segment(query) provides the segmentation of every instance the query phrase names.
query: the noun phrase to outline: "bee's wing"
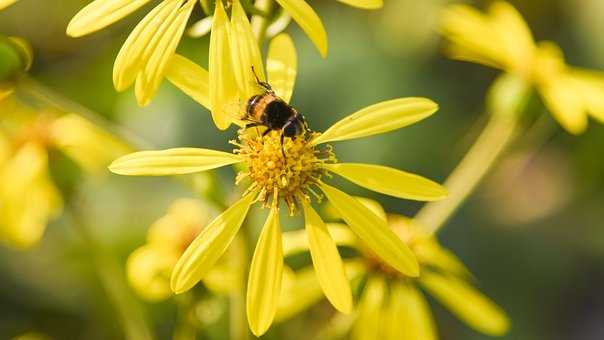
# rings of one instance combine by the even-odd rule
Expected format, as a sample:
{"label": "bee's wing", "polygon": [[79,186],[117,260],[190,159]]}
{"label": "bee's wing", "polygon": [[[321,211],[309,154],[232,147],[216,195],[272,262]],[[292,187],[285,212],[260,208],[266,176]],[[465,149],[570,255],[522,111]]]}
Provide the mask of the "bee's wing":
{"label": "bee's wing", "polygon": [[239,99],[225,104],[223,107],[223,111],[232,119],[234,123],[240,126],[243,126],[252,121],[256,121],[252,117],[248,117],[246,112],[247,106],[247,101]]}

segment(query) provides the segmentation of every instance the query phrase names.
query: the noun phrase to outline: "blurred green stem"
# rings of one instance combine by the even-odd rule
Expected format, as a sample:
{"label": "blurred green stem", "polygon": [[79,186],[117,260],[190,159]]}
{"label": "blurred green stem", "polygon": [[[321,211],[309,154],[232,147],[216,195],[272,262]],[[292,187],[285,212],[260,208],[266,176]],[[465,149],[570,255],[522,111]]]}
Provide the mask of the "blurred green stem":
{"label": "blurred green stem", "polygon": [[520,119],[528,101],[531,87],[524,79],[510,74],[503,74],[493,85],[489,93],[488,108],[491,113],[491,117],[476,141],[470,148],[459,164],[447,179],[444,185],[449,191],[448,197],[442,200],[426,204],[416,215],[414,219],[429,236],[436,233],[465,201],[493,166],[506,149],[514,140],[520,126]]}
{"label": "blurred green stem", "polygon": [[493,116],[488,122],[481,134],[459,164],[447,179],[444,185],[449,191],[448,197],[442,200],[426,204],[415,216],[415,221],[429,234],[435,233],[453,214],[473,191],[481,180],[493,165],[509,144],[513,141],[517,125],[516,120]]}

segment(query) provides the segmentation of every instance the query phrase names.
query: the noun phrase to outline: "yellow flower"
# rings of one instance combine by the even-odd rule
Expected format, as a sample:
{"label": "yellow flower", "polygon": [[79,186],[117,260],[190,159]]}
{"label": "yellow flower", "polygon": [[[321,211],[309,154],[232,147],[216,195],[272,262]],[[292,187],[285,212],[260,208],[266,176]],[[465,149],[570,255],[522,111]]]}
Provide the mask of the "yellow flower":
{"label": "yellow flower", "polygon": [[0,10],[4,9],[18,1],[19,0],[0,0]]}
{"label": "yellow flower", "polygon": [[467,5],[457,4],[448,6],[444,12],[441,29],[448,41],[447,52],[452,58],[473,62],[500,69],[520,76],[535,86],[554,118],[568,131],[577,135],[586,129],[589,115],[604,123],[604,76],[597,72],[579,69],[566,65],[563,55],[558,46],[551,42],[535,43],[529,28],[519,13],[508,2],[498,1],[492,4],[487,13],[482,13]]}
{"label": "yellow flower", "polygon": [[[135,92],[139,105],[143,106],[148,104],[158,89],[183,34],[197,0],[163,0],[138,23],[122,47],[115,61],[113,73],[114,86],[119,91],[124,91],[135,83]],[[94,0],[73,17],[66,30],[69,36],[80,37],[102,29],[124,18],[149,2],[149,0]],[[241,28],[236,21],[243,18],[247,21],[247,16],[238,0],[232,2],[233,31],[225,24],[228,19],[221,0],[217,0],[215,8],[215,13],[212,20],[212,40],[214,48],[210,47],[210,70],[214,65],[223,64],[226,59],[215,58],[218,54],[222,55],[230,49],[221,40],[227,41],[229,35],[234,41],[230,48],[236,47]],[[303,0],[276,0],[300,26],[318,48],[322,56],[327,55],[327,37],[322,22],[312,8]],[[355,7],[371,9],[382,7],[382,0],[338,0]],[[210,20],[206,20],[201,25],[207,27]],[[240,11],[237,15],[234,11]],[[211,76],[210,81],[214,83]]]}
{"label": "yellow flower", "polygon": [[[327,227],[337,245],[355,249],[358,257],[346,259],[344,263],[349,279],[364,283],[359,294],[359,300],[352,324],[352,339],[385,339],[434,340],[438,338],[433,319],[426,301],[418,288],[420,287],[440,302],[459,318],[471,327],[485,334],[495,336],[504,334],[509,329],[509,320],[503,311],[469,283],[473,278],[462,262],[449,251],[441,247],[434,237],[427,237],[408,219],[400,215],[386,214],[380,205],[371,200],[356,198],[364,205],[373,210],[411,249],[417,258],[421,267],[421,275],[416,278],[405,275],[380,259],[351,233],[346,226],[338,223],[328,223]],[[320,283],[310,270],[303,268],[296,272],[286,271],[277,319],[284,320],[314,304],[321,299]],[[301,230],[284,233],[284,252],[286,256],[312,249],[312,245],[307,241],[307,232]]]}
{"label": "yellow flower", "polygon": [[97,172],[104,169],[109,160],[125,153],[130,149],[114,137],[78,115],[70,114],[57,117],[51,114],[42,114],[18,101],[13,95],[0,101],[0,114],[3,118],[0,128],[0,239],[15,247],[24,248],[33,246],[40,240],[48,222],[59,215],[62,209],[62,200],[60,194],[50,178],[49,169],[48,150],[55,149],[61,151],[73,160],[82,168],[91,172]]}
{"label": "yellow flower", "polygon": [[[170,287],[170,275],[178,259],[191,242],[199,233],[209,220],[209,213],[201,201],[193,199],[178,199],[170,206],[167,213],[155,222],[148,231],[147,242],[132,253],[128,258],[127,267],[128,280],[140,296],[150,301],[163,301],[173,293]],[[228,270],[226,266],[221,266],[213,269],[204,279],[204,284],[215,292],[226,293],[236,289],[235,273]]]}
{"label": "yellow flower", "polygon": [[[139,105],[143,106],[148,104],[157,90],[163,78],[163,74],[168,62],[175,52],[197,0],[163,0],[141,20],[131,33],[121,49],[114,64],[113,77],[114,86],[119,91],[125,90],[135,83],[135,92]],[[73,17],[67,28],[67,34],[73,37],[83,36],[101,29],[125,17],[150,1],[148,0],[95,0],[85,7]]]}

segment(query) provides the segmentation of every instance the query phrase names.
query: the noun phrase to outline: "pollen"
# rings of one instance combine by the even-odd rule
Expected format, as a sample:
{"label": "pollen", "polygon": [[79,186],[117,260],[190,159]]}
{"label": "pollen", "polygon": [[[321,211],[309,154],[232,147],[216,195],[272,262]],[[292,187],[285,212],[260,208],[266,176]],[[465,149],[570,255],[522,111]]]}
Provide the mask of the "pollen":
{"label": "pollen", "polygon": [[259,190],[259,199],[265,207],[276,204],[281,200],[285,202],[291,215],[295,214],[300,199],[311,200],[311,195],[320,201],[321,197],[312,189],[326,173],[322,165],[326,163],[334,163],[336,159],[330,145],[320,149],[308,143],[320,133],[308,132],[293,138],[285,138],[282,146],[280,131],[272,131],[265,136],[261,136],[254,130],[243,130],[239,131],[238,141],[231,142],[240,148],[234,151],[245,160],[246,169],[238,173],[236,182],[239,183],[245,180],[251,182],[248,191]]}

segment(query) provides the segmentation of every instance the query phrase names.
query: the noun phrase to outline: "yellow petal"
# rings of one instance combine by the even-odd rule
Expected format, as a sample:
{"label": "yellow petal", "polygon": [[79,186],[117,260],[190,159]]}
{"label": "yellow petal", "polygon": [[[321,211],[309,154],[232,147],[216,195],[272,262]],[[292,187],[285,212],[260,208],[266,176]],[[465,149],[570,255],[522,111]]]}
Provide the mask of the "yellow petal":
{"label": "yellow petal", "polygon": [[432,272],[424,272],[419,279],[423,287],[432,295],[449,309],[453,313],[462,320],[475,329],[485,334],[493,336],[497,336],[505,334],[509,328],[509,321],[504,311],[485,296],[469,285],[461,280],[457,278],[445,276]]}
{"label": "yellow petal", "polygon": [[444,248],[432,237],[420,240],[414,243],[414,252],[420,262],[433,266],[445,272],[451,273],[466,278],[471,278],[472,274],[471,273],[460,259],[448,249]]}
{"label": "yellow petal", "polygon": [[20,248],[27,248],[33,246],[40,240],[49,221],[59,215],[62,209],[62,201],[59,193],[51,181],[48,172],[48,164],[46,151],[39,145],[32,142],[24,145],[18,149],[12,158],[6,160],[0,170],[0,221],[0,237],[11,245]]}
{"label": "yellow petal", "polygon": [[297,68],[297,57],[295,47],[292,40],[289,35],[282,33],[271,40],[269,47],[267,61],[267,67],[268,81],[274,89],[275,93],[285,101],[289,103],[292,95],[296,78]]}
{"label": "yellow petal", "polygon": [[203,278],[226,250],[240,228],[246,216],[250,206],[256,198],[256,193],[250,193],[235,203],[212,221],[209,225],[202,229],[200,233],[187,248],[176,264],[172,273],[171,280],[171,287],[174,292],[178,294],[187,291]]}
{"label": "yellow petal", "polygon": [[597,118],[600,122],[604,122],[604,75],[598,72],[583,70],[578,70],[574,69],[572,72],[572,80],[577,88],[577,90],[581,95],[586,109],[592,117]]}
{"label": "yellow petal", "polygon": [[385,302],[387,288],[383,278],[379,276],[370,276],[366,284],[358,306],[358,314],[356,322],[352,332],[352,340],[373,340],[380,339],[383,332],[385,317],[384,319],[383,309]]}
{"label": "yellow petal", "polygon": [[338,163],[336,164],[323,164],[326,169],[339,175],[347,179],[356,184],[377,192],[401,198],[425,201],[432,201],[441,199],[446,197],[447,193],[446,189],[440,185],[423,177],[391,168],[377,165],[354,163]]}
{"label": "yellow petal", "polygon": [[428,305],[421,293],[413,286],[403,281],[395,281],[391,285],[389,304],[386,310],[386,314],[387,322],[385,322],[386,340],[396,340],[400,339],[413,340],[437,340],[436,330],[432,316]]}
{"label": "yellow petal", "polygon": [[383,0],[337,0],[340,2],[346,4],[350,6],[357,7],[363,9],[378,9],[382,7],[383,7]]}
{"label": "yellow petal", "polygon": [[200,38],[206,35],[211,32],[211,29],[213,20],[213,16],[208,16],[196,22],[188,29],[187,30],[187,35],[193,38]]}
{"label": "yellow petal", "polygon": [[237,163],[242,161],[240,157],[231,153],[227,153],[213,150],[196,148],[175,148],[166,150],[154,151],[146,151],[136,152],[122,157],[114,161],[109,167],[112,172],[123,175],[150,176],[156,176],[186,174],[209,170],[231,164]]}
{"label": "yellow petal", "polygon": [[239,1],[234,1],[231,18],[231,28],[229,34],[232,63],[236,81],[237,81],[241,99],[245,100],[261,92],[254,74],[255,73],[261,81],[265,81],[264,71],[258,43],[252,32],[251,26],[246,14]]}
{"label": "yellow petal", "polygon": [[113,71],[113,82],[116,90],[122,91],[130,87],[137,77],[139,73],[145,66],[162,33],[178,10],[179,3],[175,1],[163,1],[158,5],[141,20],[130,34],[120,50],[114,64]]}
{"label": "yellow petal", "polygon": [[196,1],[197,0],[188,0],[185,4],[178,8],[174,16],[171,16],[168,21],[161,25],[166,27],[160,33],[158,30],[158,36],[153,39],[152,43],[156,43],[150,52],[148,59],[138,76],[136,80],[136,90],[135,92],[139,105],[144,106],[148,104],[160,86],[166,66],[171,57],[174,53],[184,32],[186,25]]}
{"label": "yellow petal", "polygon": [[290,318],[319,302],[323,297],[322,289],[318,281],[313,267],[305,267],[294,273],[292,270],[284,271],[282,288],[279,299],[279,303],[275,319],[277,321],[282,321]]}
{"label": "yellow petal", "polygon": [[395,130],[414,123],[423,119],[433,114],[438,109],[438,105],[429,99],[423,98],[402,98],[382,102],[369,106],[346,117],[333,125],[326,131],[312,142],[313,146],[327,142],[345,140],[369,136]]}
{"label": "yellow petal", "polygon": [[282,235],[279,220],[279,212],[277,208],[273,207],[270,212],[257,243],[256,247],[250,268],[247,291],[247,315],[250,328],[253,334],[259,337],[267,331],[272,323],[277,309],[283,272],[283,260]]}
{"label": "yellow petal", "polygon": [[0,10],[1,10],[13,4],[19,0],[0,0]]}
{"label": "yellow petal", "polygon": [[579,134],[585,131],[587,127],[588,121],[587,113],[583,105],[581,95],[573,85],[569,81],[569,79],[563,76],[559,76],[543,84],[539,87],[539,91],[547,108],[550,110],[554,117],[564,129],[573,134]]}
{"label": "yellow petal", "polygon": [[74,114],[68,114],[59,118],[53,122],[50,129],[51,138],[57,147],[82,167],[88,171],[93,172],[106,171],[106,167],[112,160],[129,152],[130,148],[124,143],[111,134],[83,118]]}
{"label": "yellow petal", "polygon": [[216,1],[215,11],[210,40],[209,55],[209,80],[210,88],[209,90],[211,111],[214,122],[219,129],[224,130],[229,127],[233,119],[233,115],[229,112],[228,107],[234,103],[239,101],[237,86],[233,69],[231,62],[231,56],[229,44],[229,24],[228,19],[221,1]]}
{"label": "yellow petal", "polygon": [[405,275],[412,276],[419,276],[419,266],[412,251],[400,240],[388,226],[384,220],[379,217],[357,200],[343,192],[321,182],[320,187],[339,214],[361,240],[379,257],[388,264]]}
{"label": "yellow petal", "polygon": [[166,78],[173,84],[189,96],[210,111],[209,88],[209,76],[208,71],[183,56],[174,53],[166,67],[165,74]]}
{"label": "yellow petal", "polygon": [[327,55],[328,46],[327,39],[327,35],[324,27],[320,19],[311,6],[303,0],[276,0],[291,16],[298,24],[311,40],[320,52],[321,56],[325,58]]}
{"label": "yellow petal", "polygon": [[303,200],[302,203],[304,210],[305,223],[312,260],[318,280],[327,298],[336,309],[343,313],[350,313],[352,308],[352,296],[350,286],[344,270],[341,258],[335,243],[331,237],[325,224],[320,217],[309,204],[309,203]]}
{"label": "yellow petal", "polygon": [[489,13],[491,17],[491,24],[501,41],[500,49],[504,50],[510,61],[509,67],[518,70],[526,70],[531,67],[530,62],[535,51],[535,44],[530,30],[520,13],[510,4],[504,1],[497,1],[492,4],[489,9]]}
{"label": "yellow petal", "polygon": [[383,207],[377,201],[363,197],[358,196],[354,196],[354,198],[360,202],[366,207],[369,209],[379,217],[384,220],[387,221],[387,215]]}
{"label": "yellow petal", "polygon": [[146,245],[135,250],[128,258],[126,265],[126,271],[128,280],[130,284],[140,296],[149,301],[159,301],[168,298],[172,293],[170,288],[169,277],[176,262],[179,255],[178,251],[162,247],[155,247],[151,245]]}
{"label": "yellow petal", "polygon": [[148,0],[95,0],[78,12],[72,19],[68,25],[67,30],[67,35],[74,37],[79,37],[101,29],[125,17],[150,1]]}
{"label": "yellow petal", "polygon": [[451,43],[447,50],[448,54],[453,58],[472,61],[494,67],[504,69],[511,64],[509,59],[505,52],[501,47],[502,45],[500,38],[491,25],[491,19],[482,13],[470,6],[463,4],[454,4],[446,7],[441,16],[440,28],[443,34]]}
{"label": "yellow petal", "polygon": [[[302,229],[298,230],[290,231],[284,233],[283,238],[284,256],[286,257],[310,250],[310,248],[308,236],[306,230]],[[350,230],[346,225],[334,223],[329,223],[327,226],[328,231],[336,245],[352,247],[356,246],[357,242],[356,235],[350,231]]]}

